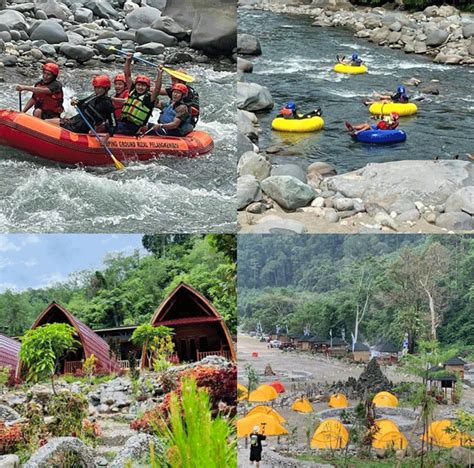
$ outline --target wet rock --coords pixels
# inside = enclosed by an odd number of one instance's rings
[[[237,59],[237,69],[245,73],[251,73],[253,70],[253,63],[247,60],[246,60],[239,57]]]
[[[111,38],[99,39],[95,42],[95,45],[100,54],[107,56],[115,53],[112,48],[121,49],[122,45],[122,41],[115,37],[109,37]],[[80,45],[82,44],[77,44]]]
[[[295,164],[283,164],[285,165],[274,166],[271,170],[271,176],[281,176],[279,175],[287,176],[291,176],[296,178],[300,180],[301,182],[306,183],[306,174],[304,170],[299,166]]]
[[[50,44],[58,44],[64,42],[68,42],[68,37],[65,31],[61,25],[57,21],[53,20],[47,20],[39,24],[30,35],[31,40],[44,40]]]
[[[248,175],[238,177],[237,181],[236,200],[236,204],[237,210],[241,210],[249,205],[254,202],[262,200],[262,193],[258,182],[254,176]]]
[[[261,47],[259,40],[256,36],[250,34],[240,33],[237,36],[237,53],[244,55],[261,55],[262,52]]]
[[[19,30],[28,30],[28,24],[24,15],[16,11],[12,10],[0,10],[0,23],[6,26],[10,29]]]
[[[83,63],[91,59],[94,55],[94,50],[90,47],[78,45],[71,45],[65,44],[60,47],[60,52],[67,57],[75,60],[79,62],[79,63]]]
[[[149,42],[151,43],[144,44],[136,47],[136,52],[145,53],[143,54],[150,55],[159,55],[164,53],[165,49],[164,45],[159,43],[153,42]]]
[[[257,139],[258,135],[261,131],[259,127],[258,119],[254,113],[246,111],[241,109],[237,109],[236,118],[236,122],[238,130],[243,134],[253,139]]]
[[[440,91],[440,87],[439,83],[433,82],[431,82],[424,86],[420,87],[420,91],[425,94],[439,95]]]
[[[174,37],[162,31],[158,30],[148,27],[142,28],[136,31],[135,39],[138,44],[144,44],[152,42],[164,44],[162,45],[166,46],[177,46],[177,41],[176,37]]]
[[[442,213],[436,220],[436,226],[450,230],[472,230],[474,226],[472,220],[473,218],[469,215],[465,213],[461,212]]]
[[[267,88],[264,87],[255,83],[246,83],[238,82],[237,87],[236,104],[238,109],[244,109],[250,111],[258,111],[273,108],[274,103],[270,93]]]
[[[281,206],[286,209],[293,210],[308,205],[315,196],[314,190],[309,186],[294,177],[288,176],[271,176],[261,182],[261,187],[264,192]]]
[[[125,21],[129,28],[138,30],[142,28],[150,27],[153,23],[161,17],[161,13],[158,9],[150,7],[142,7],[138,9],[131,12],[125,17]]]
[[[470,216],[474,216],[474,186],[468,186],[460,189],[448,197],[446,201],[445,208],[445,212],[464,212],[470,215]]]
[[[241,175],[253,175],[259,182],[266,178],[270,175],[271,167],[270,163],[262,154],[258,154],[254,152],[250,151],[244,153],[240,158],[238,164],[238,173]]]
[[[195,49],[204,51],[207,55],[230,55],[236,47],[237,35],[237,26],[235,6],[227,3],[222,5],[222,8],[200,8],[196,10],[191,32],[190,46]]]
[[[161,17],[154,21],[151,27],[154,29],[159,30],[167,34],[175,37],[180,40],[185,39],[188,35],[187,30],[180,25],[173,19],[165,16],[161,16]]]

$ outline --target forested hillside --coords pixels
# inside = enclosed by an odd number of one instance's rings
[[[238,299],[239,323],[245,331],[254,330],[259,320],[265,332],[275,332],[276,325],[289,328],[290,333],[302,333],[305,326],[309,325],[312,334],[328,337],[330,328],[334,336],[345,334],[348,343],[358,321],[359,340],[366,340],[372,343],[387,338],[399,347],[407,332],[411,351],[421,337],[435,336],[443,343],[474,344],[474,238],[466,236],[366,235],[319,235],[315,236],[240,236],[238,254]]]
[[[113,254],[104,260],[105,269],[98,271],[82,271],[72,274],[67,282],[58,284],[45,289],[31,289],[21,292],[7,291],[0,295],[0,333],[12,336],[20,335],[29,328],[36,317],[50,302],[55,301],[64,306],[80,319],[92,328],[111,327],[141,324],[149,321],[154,311],[166,296],[181,282],[186,282],[209,298],[226,321],[233,333],[236,328],[235,258],[236,254],[235,236],[225,235],[190,236],[186,235],[145,235],[142,241],[145,248],[149,253],[141,256],[138,251],[129,256]]]

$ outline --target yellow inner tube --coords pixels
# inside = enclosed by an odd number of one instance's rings
[[[399,103],[389,102],[385,103],[381,102],[377,102],[372,104],[369,108],[369,112],[374,115],[386,115],[395,112],[402,116],[407,116],[411,115],[416,114],[417,110],[416,104],[412,103]]]
[[[301,118],[297,119],[287,119],[280,117],[275,118],[272,122],[272,129],[277,131],[290,132],[313,132],[322,129],[324,125],[324,121],[321,117],[317,116],[302,118],[304,116],[300,115]]]
[[[367,72],[368,70],[366,66],[364,65],[358,66],[354,66],[346,64],[339,63],[335,65],[334,64],[333,70],[338,73],[353,74],[363,74]]]

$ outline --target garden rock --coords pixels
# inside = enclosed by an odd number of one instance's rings
[[[21,416],[19,413],[8,406],[4,405],[0,405],[0,420],[7,421],[14,421],[21,418]]]
[[[45,20],[35,28],[30,37],[31,40],[44,40],[50,44],[58,44],[64,42],[68,42],[68,37],[65,31],[61,25],[57,21],[53,20]]]
[[[315,197],[315,192],[309,185],[305,184],[295,177],[287,176],[271,176],[261,182],[261,187],[264,192],[281,206],[286,209],[293,210],[308,205]]]
[[[176,46],[178,42],[176,38],[162,31],[158,30],[148,27],[139,29],[136,33],[135,39],[138,44],[144,44],[152,42],[164,44],[162,45],[166,46]]]
[[[158,460],[164,455],[164,445],[162,441],[156,437],[145,433],[141,433],[133,436],[128,439],[124,446],[115,459],[109,466],[112,468],[122,468],[126,465],[128,460],[137,460],[149,453],[150,442],[154,442],[155,450]]]
[[[129,28],[138,30],[142,28],[150,27],[155,21],[161,17],[161,13],[158,9],[150,7],[142,7],[131,12],[126,16],[125,21]]]
[[[13,454],[10,454],[6,455],[0,455],[0,468],[18,468],[20,465],[20,460],[18,456]]]

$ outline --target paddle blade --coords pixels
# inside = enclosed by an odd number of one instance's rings
[[[114,163],[117,170],[121,170],[126,168],[125,167],[116,157],[111,154],[111,157]]]
[[[194,76],[189,75],[186,73],[171,69],[167,67],[162,67],[162,70],[172,76],[180,80],[187,82],[194,82],[195,80]]]

